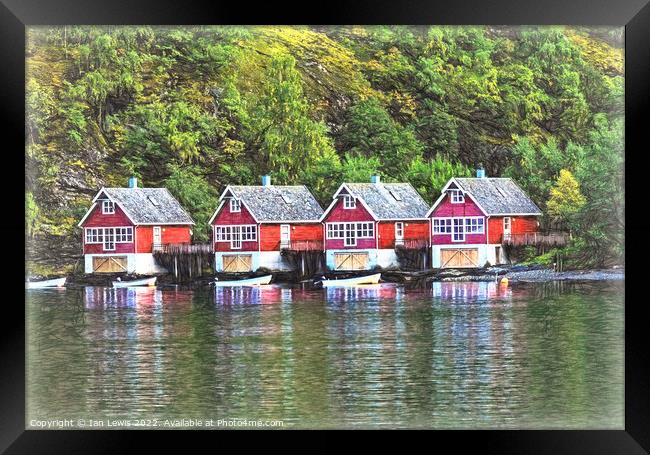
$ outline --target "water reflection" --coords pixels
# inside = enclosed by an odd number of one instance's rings
[[[433,282],[432,287],[433,297],[456,302],[468,302],[503,301],[507,301],[512,299],[512,288],[506,284],[505,285],[494,281],[483,281],[481,282]]]
[[[90,288],[28,295],[28,418],[86,417],[109,418],[219,418],[284,419],[285,425],[310,428],[392,427],[477,428],[621,427],[622,423],[622,284],[585,286],[540,284],[503,287],[493,282],[469,283],[441,282],[425,290],[407,290],[391,284],[322,289],[275,286],[182,290],[175,288]]]

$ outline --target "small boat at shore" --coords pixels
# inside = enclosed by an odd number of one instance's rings
[[[147,278],[143,279],[127,281],[113,281],[112,284],[114,288],[121,288],[141,286],[155,286],[156,284],[157,277]]]
[[[26,289],[38,289],[42,288],[61,287],[65,287],[66,277],[62,277],[64,278],[59,278],[47,280],[37,281],[32,282],[28,281],[26,283]]]
[[[272,275],[263,276],[245,279],[239,280],[219,281],[216,277],[214,282],[215,286],[223,287],[228,286],[252,286],[265,285],[269,284],[272,278]]]
[[[374,284],[378,284],[381,276],[378,272],[377,274],[367,275],[368,276],[349,278],[345,279],[321,280],[320,282],[323,287],[344,286],[352,286]]]

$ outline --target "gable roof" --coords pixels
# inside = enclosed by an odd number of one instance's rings
[[[522,189],[510,178],[452,178],[442,190],[443,195],[434,205],[429,212],[430,214],[444,197],[444,193],[453,182],[464,192],[470,195],[484,212],[487,216],[500,215],[533,215],[538,216],[542,215],[541,211]]]
[[[337,191],[334,196],[335,199],[341,193],[345,190],[351,195],[359,199],[366,208],[376,220],[425,219],[429,207],[412,185],[408,183],[344,183]],[[335,200],[327,210],[328,211],[333,207]]]
[[[257,222],[318,222],[323,213],[322,208],[305,185],[290,186],[286,185],[268,185],[266,186],[228,186],[220,197],[221,203],[210,220],[210,224],[223,204],[223,198],[231,195],[242,202]]]
[[[135,225],[152,224],[194,224],[192,218],[166,188],[102,188],[93,199],[93,205],[80,222],[80,227],[88,215],[94,208],[99,197],[103,194],[118,205]]]

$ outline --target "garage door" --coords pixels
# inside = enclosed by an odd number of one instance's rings
[[[223,272],[250,272],[252,268],[252,255],[223,255]]]
[[[442,268],[478,267],[478,249],[461,248],[463,249],[442,249],[440,252],[440,263]]]
[[[368,261],[369,263],[368,253],[334,253],[335,265],[335,270],[368,270]]]
[[[127,272],[127,256],[103,256],[101,257],[93,257],[93,272],[98,273],[106,273]]]

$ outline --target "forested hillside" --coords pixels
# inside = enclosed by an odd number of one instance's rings
[[[125,186],[129,176],[136,175],[144,186],[167,186],[198,222],[193,232],[198,240],[208,239],[207,222],[226,184],[258,184],[261,174],[271,174],[275,184],[306,183],[325,207],[341,181],[368,181],[371,174],[380,173],[385,181],[410,181],[430,204],[450,176],[472,175],[476,167],[483,166],[489,176],[513,176],[551,218],[571,228],[576,242],[570,247],[577,263],[588,267],[621,260],[623,251],[623,29],[446,27],[104,27],[30,28],[27,35],[26,224],[32,270],[71,264],[80,253],[80,230],[76,226],[100,186]]]

